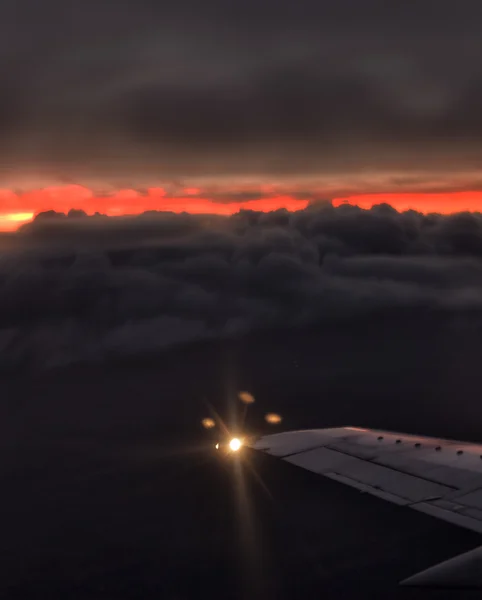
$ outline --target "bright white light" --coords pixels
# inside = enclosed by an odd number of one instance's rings
[[[219,447],[219,443],[216,443],[215,447],[218,451]]]
[[[229,442],[229,446],[231,450],[231,451],[235,452],[239,450],[240,449],[242,444],[240,440],[238,438],[234,438]]]

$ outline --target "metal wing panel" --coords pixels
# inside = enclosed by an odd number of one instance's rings
[[[257,441],[253,447],[274,456],[283,457],[295,453],[326,445],[332,439],[331,430],[327,429],[323,430],[308,430],[288,432],[266,436]]]
[[[328,429],[288,432],[264,437],[255,443],[253,447],[298,466],[395,503],[409,506],[438,518],[482,533],[482,446],[447,440],[356,428],[334,428]]]
[[[428,498],[441,497],[453,490],[451,488],[411,475],[385,467],[326,448],[321,448],[300,453],[286,458],[286,461],[319,474],[329,476],[333,474],[343,476],[356,488],[360,483],[365,487],[378,491],[382,491],[397,497],[405,503],[419,502]]]
[[[442,484],[461,489],[465,487],[482,484],[482,460],[480,456],[481,448],[477,445],[461,444],[448,441],[441,441],[436,447],[411,449],[406,452],[394,454],[382,448],[380,454],[375,460],[379,464],[397,468],[401,470],[429,478]]]
[[[316,449],[291,455],[285,458],[286,461],[298,466],[306,469],[318,474],[322,474],[336,470],[340,470],[344,471],[349,468],[350,463],[356,465],[360,465],[361,461],[357,458],[351,457],[329,449],[321,447]]]
[[[462,495],[457,495],[456,502],[461,505],[478,509],[482,509],[482,489],[475,489],[466,493]]]
[[[470,530],[482,533],[482,520],[469,515],[465,515],[457,511],[449,510],[442,508],[436,504],[431,502],[426,502],[413,505],[413,508],[418,511],[439,519]]]
[[[373,487],[339,474],[335,473],[325,473],[326,477],[352,487],[364,493],[368,493],[372,495],[396,504],[405,506],[411,503],[407,500],[385,491]]]

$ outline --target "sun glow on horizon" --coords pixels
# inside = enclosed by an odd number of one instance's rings
[[[21,225],[30,221],[34,218],[34,212],[21,212],[19,213],[0,213],[0,231],[14,231]]]

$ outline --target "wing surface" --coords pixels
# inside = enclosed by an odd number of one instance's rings
[[[318,474],[397,504],[403,505],[456,525],[482,533],[482,445],[463,442],[353,427],[292,431],[261,437],[251,447]]]

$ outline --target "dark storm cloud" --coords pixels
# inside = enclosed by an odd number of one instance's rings
[[[6,0],[0,8],[0,80],[3,92],[0,108],[0,128],[9,135],[1,141],[2,164],[14,169],[47,169],[59,178],[87,176],[118,177],[121,165],[123,174],[142,178],[222,174],[347,172],[368,166],[373,169],[404,168],[471,168],[480,150],[482,85],[478,67],[482,54],[479,30],[482,14],[480,2],[392,3],[370,0],[231,2],[190,0],[159,2],[124,0],[115,4],[101,0],[63,3],[57,0]]]
[[[430,310],[447,316],[447,322],[460,315],[482,314],[482,214],[424,215],[414,212],[399,213],[385,204],[367,211],[351,206],[332,207],[330,203],[319,202],[296,214],[282,210],[267,214],[245,211],[228,218],[154,213],[128,218],[86,217],[79,213],[42,215],[7,240],[0,265],[0,353],[1,365],[45,367],[82,360],[104,360],[112,356],[136,354],[195,339],[245,333],[252,330],[306,326],[342,320],[377,318],[389,310],[392,314]]]

